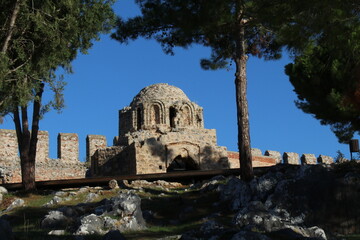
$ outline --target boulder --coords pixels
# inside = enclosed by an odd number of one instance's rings
[[[58,211],[50,211],[41,222],[41,226],[42,228],[51,229],[56,229],[56,230],[60,229],[64,229],[71,224],[71,220],[62,213],[64,212]]]
[[[265,201],[268,196],[272,193],[273,193],[276,187],[279,180],[280,178],[281,180],[282,175],[281,173],[269,172],[268,173],[264,175],[259,178],[254,178],[250,183],[250,187],[252,192],[253,198],[253,200],[256,200]]]
[[[94,193],[89,193],[86,197],[85,201],[86,203],[90,202],[94,202],[99,196],[98,194]]]
[[[306,228],[298,226],[286,226],[286,227],[277,231],[272,232],[268,234],[272,239],[276,239],[297,240],[302,239],[317,240],[327,240],[326,234],[325,234],[324,230],[321,229],[317,227]]]
[[[15,199],[10,205],[4,212],[8,212],[13,210],[13,209],[21,207],[25,205],[25,203],[23,199]]]
[[[91,214],[87,216],[86,216],[81,219],[81,224],[80,226],[75,233],[75,235],[80,235],[99,234],[104,234],[105,232],[103,228],[104,224],[103,220],[101,217],[94,215],[96,214]]]
[[[120,217],[120,231],[125,230],[140,230],[145,228],[145,221],[142,215],[141,206],[141,200],[139,196],[133,193],[120,193],[119,195],[111,199],[112,211],[103,214],[107,215],[111,215]]]
[[[244,228],[248,230],[252,230],[256,229],[258,231],[265,232],[269,232],[283,228],[285,224],[281,218],[281,217],[272,212],[268,211],[263,204],[259,201],[253,201],[255,202],[250,202],[248,206],[239,211],[235,216],[233,222],[236,226],[240,228]]]
[[[230,209],[233,210],[238,210],[243,207],[247,205],[247,204],[251,199],[251,190],[248,184],[245,182],[237,178],[231,178],[226,185],[220,185],[217,189],[220,193],[220,201],[225,202],[229,201],[230,203]]]
[[[8,192],[8,190],[4,187],[0,186],[0,194],[7,194]]]
[[[110,180],[108,184],[110,189],[118,189],[119,187],[118,183],[115,179],[111,179],[113,180]]]
[[[61,236],[65,235],[66,231],[65,233],[65,230],[52,230],[47,234],[50,235],[57,236]]]

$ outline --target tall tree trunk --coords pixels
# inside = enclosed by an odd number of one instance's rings
[[[29,127],[27,111],[27,106],[21,107],[21,119],[20,116],[19,110],[17,107],[14,112],[14,121],[18,140],[18,144],[20,155],[21,166],[22,182],[25,191],[28,192],[36,190],[35,179],[35,166],[36,152],[38,137],[39,126],[40,114],[42,95],[44,89],[44,85],[45,84],[41,83],[38,90],[34,101],[34,105],[32,123],[32,129],[30,133]]]
[[[15,24],[20,8],[20,1],[22,0],[17,0],[15,3],[15,5],[10,19],[9,24],[7,31],[6,37],[2,45],[1,49],[1,53],[5,54],[8,48],[9,43],[11,39]]]
[[[236,52],[234,60],[236,64],[235,83],[236,93],[237,113],[238,135],[238,145],[240,156],[240,174],[241,178],[245,181],[250,181],[254,177],[252,165],[251,146],[250,141],[249,118],[248,110],[247,93],[247,87],[246,68],[248,56],[246,55],[245,38],[244,24],[240,21],[239,27]]]

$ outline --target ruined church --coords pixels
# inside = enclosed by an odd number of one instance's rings
[[[114,139],[114,146],[97,149],[91,157],[91,172],[93,176],[106,175],[133,174],[160,173],[182,170],[204,170],[213,169],[230,168],[230,164],[226,147],[217,146],[216,129],[204,129],[203,108],[191,101],[181,89],[164,83],[160,83],[146,87],[137,94],[129,105],[119,111],[119,136]]]

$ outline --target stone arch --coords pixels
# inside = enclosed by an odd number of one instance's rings
[[[176,126],[176,121],[177,111],[175,107],[173,106],[172,105],[169,109],[169,123],[171,128],[175,128]]]
[[[152,101],[147,104],[147,118],[146,116],[147,121],[147,125],[151,126],[149,127],[164,123],[164,110],[165,108],[163,103],[164,102],[155,100],[156,101]]]
[[[138,108],[137,106],[136,113],[136,130],[140,130],[142,127],[144,117],[143,114],[143,109],[140,105]]]
[[[198,164],[190,157],[189,156],[185,157],[183,157],[180,155],[174,158],[174,159],[169,165],[167,169],[167,172],[180,171],[199,170],[200,168]]]
[[[167,168],[167,172],[179,171],[198,170],[200,169],[200,167],[198,163],[190,156],[192,154],[189,154],[189,150],[185,148],[180,148],[178,152],[178,154],[170,163]]]
[[[161,122],[161,109],[159,105],[157,104],[152,104],[150,108],[150,125],[154,125],[162,123]]]
[[[184,105],[181,109],[182,114],[181,118],[183,127],[184,126],[191,126],[193,121],[193,116],[192,111],[193,113],[192,109],[189,104],[184,104]]]
[[[192,166],[197,166],[197,170],[200,165],[200,146],[191,142],[184,141],[182,142],[174,142],[166,145],[166,167],[168,168],[173,161],[177,158],[183,161],[187,162]],[[195,162],[193,163],[190,164],[190,162]],[[191,169],[194,170],[196,169]]]

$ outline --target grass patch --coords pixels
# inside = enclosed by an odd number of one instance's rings
[[[358,235],[354,235],[346,236],[345,239],[348,240],[360,240],[360,234],[356,234]]]
[[[123,233],[127,240],[149,240],[161,238],[169,236],[181,235],[183,233],[192,229],[197,228],[202,224],[200,223],[185,223],[187,224],[170,225],[166,226],[148,225],[148,227],[146,230],[129,232],[125,232]]]

